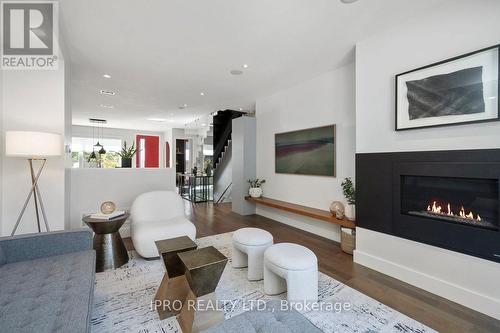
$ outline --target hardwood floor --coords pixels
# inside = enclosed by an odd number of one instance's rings
[[[215,205],[210,203],[192,204],[186,201],[186,213],[188,217],[197,227],[197,237],[201,237],[233,231],[248,226],[262,228],[272,233],[275,242],[294,242],[308,247],[317,255],[320,271],[357,290],[440,332],[448,332],[452,333],[467,332],[481,333],[486,332],[500,332],[500,321],[487,316],[405,283],[360,265],[354,263],[351,256],[342,252],[338,244],[332,241],[303,231],[258,215],[242,216],[232,212],[230,204],[219,204]],[[131,239],[126,239],[127,247],[132,248]]]

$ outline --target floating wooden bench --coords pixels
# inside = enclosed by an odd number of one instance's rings
[[[254,203],[263,205],[282,210],[307,217],[324,221],[332,223],[339,225],[343,227],[354,229],[356,227],[355,222],[349,220],[345,218],[343,219],[338,219],[334,216],[328,211],[318,209],[300,205],[273,199],[263,197],[257,198],[253,198],[248,196],[245,199]]]

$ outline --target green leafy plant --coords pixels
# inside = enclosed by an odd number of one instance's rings
[[[260,179],[256,178],[258,179],[249,179],[248,182],[250,184],[250,188],[258,188],[262,187],[262,183],[263,184],[266,182],[265,179]]]
[[[210,159],[205,159],[203,164],[204,168],[204,172],[208,175],[210,175],[212,170],[212,160]]]
[[[344,179],[344,180],[341,184],[343,192],[343,193],[349,204],[350,204],[354,205],[355,203],[356,192],[355,187],[350,177],[348,177]]]
[[[122,158],[131,158],[136,154],[137,150],[137,149],[134,142],[133,143],[130,147],[127,147],[127,142],[125,141],[123,146],[120,152],[116,153]]]

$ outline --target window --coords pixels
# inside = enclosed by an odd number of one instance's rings
[[[118,139],[104,138],[99,140],[105,149],[107,153],[102,155],[97,154],[97,159],[93,160],[89,160],[90,154],[94,151],[99,149],[94,149],[94,143],[92,138],[72,137],[72,168],[90,168],[94,167],[111,168],[121,167],[121,159],[117,153],[121,150],[122,140]]]

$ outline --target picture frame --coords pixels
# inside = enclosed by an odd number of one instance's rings
[[[451,58],[395,75],[395,127],[396,131],[487,122],[500,121],[500,110],[499,103],[500,87],[499,83],[500,71],[500,44]]]
[[[282,174],[308,175],[315,176],[336,177],[336,166],[337,162],[336,157],[336,124],[303,129],[280,133],[275,133],[275,173]]]

